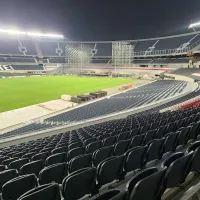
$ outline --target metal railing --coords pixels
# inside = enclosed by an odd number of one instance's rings
[[[134,57],[150,57],[159,56],[174,55],[187,54],[191,49],[191,47],[186,47],[182,49],[176,49],[178,48],[173,49],[157,50],[149,52],[144,51],[138,52],[134,52]]]

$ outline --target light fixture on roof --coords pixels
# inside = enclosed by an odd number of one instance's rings
[[[16,30],[6,29],[0,29],[0,33],[4,34],[13,35],[22,35],[31,37],[52,38],[58,38],[63,39],[64,37],[63,35],[57,34],[48,33],[32,32],[25,32]]]
[[[198,27],[200,27],[200,22],[196,22],[198,23],[193,23],[189,25],[188,29],[192,29]]]
[[[64,38],[64,36],[62,35],[56,34],[52,34],[50,33],[46,34],[38,32],[27,32],[27,34],[28,36],[37,37],[54,38]]]
[[[14,35],[26,35],[26,32],[25,32],[14,30],[0,29],[0,33],[2,33]]]

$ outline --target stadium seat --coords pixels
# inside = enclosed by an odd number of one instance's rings
[[[145,147],[135,147],[127,151],[125,155],[125,159],[124,168],[126,173],[133,171],[137,169],[143,169],[144,165],[144,160],[147,149],[147,146],[143,146]]]
[[[170,156],[163,162],[161,166],[162,168],[166,168],[167,166],[167,171],[165,176],[164,185],[164,189],[168,188],[172,188],[178,186],[184,182],[186,178],[190,171],[190,166],[192,158],[192,153],[189,154],[184,156],[184,153],[180,152],[178,153],[176,153]]]
[[[163,152],[162,152],[163,154],[168,153],[174,152],[174,151],[176,147],[176,142],[179,134],[178,132],[176,133],[170,133],[166,135],[165,140],[163,146]]]
[[[98,186],[100,187],[105,184],[109,183],[115,180],[120,180],[121,177],[123,172],[123,166],[124,158],[126,158],[122,155],[123,156],[114,156],[107,159],[103,161],[98,165],[97,170],[97,176]]]
[[[25,175],[17,177],[5,183],[2,188],[2,196],[4,200],[17,200],[21,195],[30,190],[36,187],[37,185],[37,180],[35,175],[31,174],[29,175]]]
[[[14,161],[18,160],[18,158],[10,158],[8,159],[7,159],[3,161],[2,162],[3,165],[5,165],[9,166],[10,163]]]
[[[39,176],[39,180],[40,184],[47,184],[53,182],[57,182],[55,183],[61,184],[62,182],[62,181],[67,174],[67,164],[65,163],[60,163],[58,164],[51,165],[49,166],[44,168],[44,169],[40,171]]]
[[[177,148],[180,148],[186,145],[188,141],[190,131],[190,127],[185,127],[187,128],[183,128],[180,132],[177,139],[177,145],[176,143]]]
[[[63,153],[67,153],[67,147],[61,147],[57,148],[56,147],[53,151],[52,149],[52,154]]]
[[[92,154],[83,154],[85,155],[81,155],[74,158],[70,160],[69,165],[69,173],[71,173],[80,169],[91,167],[92,163]]]
[[[130,140],[122,140],[117,142],[116,142],[114,146],[114,155],[117,156],[123,155],[127,150],[129,146]]]
[[[154,139],[156,132],[156,130],[151,130],[149,131],[145,134],[143,144],[145,145],[150,142],[150,141]]]
[[[67,154],[65,153],[56,153],[58,154],[54,154],[48,157],[47,157],[46,161],[46,165],[52,165],[58,163],[63,163],[67,161]]]
[[[76,200],[88,194],[89,195],[93,195],[97,193],[98,192],[96,186],[96,168],[84,168],[86,169],[81,169],[70,174],[63,180],[62,185],[62,195],[64,198],[66,200],[70,199],[71,200]],[[74,190],[77,186],[78,184],[78,190],[74,191]]]
[[[43,153],[39,153],[35,155],[31,158],[32,161],[41,160],[42,160],[43,163],[45,163],[45,161],[49,154],[49,152],[41,152]]]
[[[9,164],[9,168],[13,169],[17,169],[19,171],[21,167],[25,164],[29,162],[29,159],[28,158],[24,158],[22,159],[21,159],[14,161]]]
[[[32,157],[36,154],[38,153],[35,151],[33,152],[31,152],[23,155],[22,158],[28,158],[30,161]]]
[[[86,146],[91,143],[96,141],[96,138],[88,138],[90,139],[86,139],[84,142],[84,146]]]
[[[33,161],[28,163],[24,165],[20,168],[20,173],[24,175],[27,174],[35,174],[38,178],[39,173],[43,168],[44,164],[43,164],[42,160],[36,160],[38,161]]]
[[[75,149],[76,148],[84,146],[83,145],[83,143],[81,142],[75,142],[71,144],[70,144],[68,148],[69,148],[69,150]]]
[[[162,158],[162,148],[164,141],[164,139],[159,139],[161,140],[155,140],[151,141],[148,145],[148,148],[146,153],[145,160],[146,163],[150,161],[157,160],[158,160]]]
[[[141,172],[129,180],[126,186],[126,188],[129,192],[130,196],[129,199],[132,200],[137,200],[146,199],[151,200],[160,199],[161,191],[163,183],[163,179],[165,175],[166,171],[166,168],[158,171],[158,169],[156,168],[148,168],[150,169],[146,169],[142,172]],[[147,189],[148,187],[148,191],[147,193]]]
[[[104,147],[100,149],[95,151],[93,154],[93,159],[92,157],[93,163],[93,165],[97,167],[99,163],[108,158],[112,156],[113,154],[113,146],[106,146],[108,147]]]
[[[124,132],[120,134],[117,136],[117,141],[126,140],[129,138],[130,133],[128,132]]]
[[[130,148],[135,148],[133,147],[141,146],[143,142],[145,136],[143,133],[142,135],[134,136],[131,140],[130,144]]]
[[[0,165],[0,172],[4,171],[6,168],[6,166],[4,165]]]
[[[116,141],[116,137],[114,136],[106,138],[103,140],[103,144],[104,148],[106,146],[112,146]]]
[[[86,148],[86,152],[88,153],[92,153],[96,151],[97,149],[101,148],[102,144],[102,142],[100,141],[96,141],[94,142],[93,142],[87,145]]]
[[[18,200],[61,200],[59,185],[55,183],[50,184],[42,185],[27,192],[18,198]]]
[[[10,170],[7,170],[0,172],[0,192],[2,192],[2,186],[7,182],[16,177],[17,177],[17,170],[13,169],[8,169]]]
[[[200,158],[199,160],[200,154],[200,141],[197,141],[187,148],[186,153],[191,154],[189,153],[193,152],[193,157],[191,163],[191,171],[193,171],[199,173],[200,171]]]
[[[83,155],[85,152],[85,147],[78,147],[73,149],[72,149],[69,151],[67,156],[68,160],[69,161],[75,157],[81,155]]]

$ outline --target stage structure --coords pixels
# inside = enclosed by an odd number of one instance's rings
[[[89,45],[83,44],[69,44],[65,46],[65,53],[66,67],[66,71],[68,74],[72,74],[74,75],[78,74],[80,75],[83,71],[84,67],[85,67],[91,63],[92,57],[92,49]]]
[[[134,57],[134,46],[127,42],[112,42],[112,64],[115,68],[116,71],[117,69],[117,67],[130,67],[132,66],[132,62]]]

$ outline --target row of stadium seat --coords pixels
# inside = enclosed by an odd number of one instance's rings
[[[145,114],[139,114],[135,116],[130,116],[124,119],[115,120],[75,130],[71,132],[48,137],[4,148],[0,150],[0,187],[3,199],[16,199],[20,196],[23,195],[20,199],[30,199],[27,197],[34,199],[36,194],[45,200],[49,198],[49,193],[43,191],[44,188],[51,188],[52,199],[60,199],[58,184],[62,183],[62,196],[66,199],[73,200],[81,198],[87,194],[94,195],[100,191],[102,187],[116,180],[127,180],[121,192],[115,191],[113,196],[118,199],[124,199],[128,196],[129,199],[159,199],[160,197],[167,188],[172,188],[184,182],[190,171],[199,171],[200,167],[199,157],[200,149],[200,141],[195,142],[200,136],[200,123],[199,118],[200,112],[200,108],[192,108],[185,110],[180,110],[172,112]],[[109,195],[111,191],[107,191],[99,194],[91,199],[110,199]],[[126,175],[135,170],[143,170],[130,179]],[[153,168],[149,168],[151,162],[156,160],[153,164]],[[144,188],[151,188],[148,192]],[[54,181],[56,184],[49,184]],[[27,190],[29,194],[24,194]],[[78,190],[74,191],[78,186]]]
[[[157,81],[150,84],[134,89],[128,91],[124,93],[121,93],[105,99],[89,104],[55,116],[45,119],[43,124],[37,124],[33,123],[12,131],[6,133],[1,135],[0,138],[10,137],[26,133],[27,132],[31,132],[43,129],[48,128],[54,125],[58,122],[62,123],[66,123],[79,121],[93,118],[110,114],[135,108],[159,101],[173,96],[182,93],[187,90],[188,83],[181,81]]]

